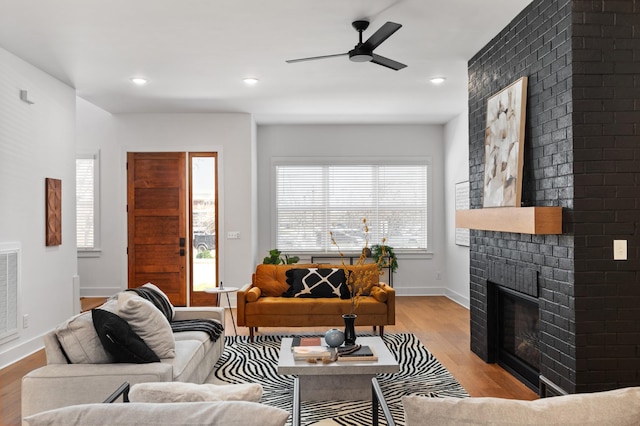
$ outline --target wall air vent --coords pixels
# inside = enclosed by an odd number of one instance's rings
[[[20,243],[0,243],[0,345],[18,337],[19,301],[19,286],[20,282],[19,271],[19,267]]]

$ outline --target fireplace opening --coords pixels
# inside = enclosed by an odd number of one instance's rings
[[[497,319],[496,362],[534,391],[538,393],[540,364],[539,335],[539,315],[538,302],[536,298],[503,287],[497,286]]]

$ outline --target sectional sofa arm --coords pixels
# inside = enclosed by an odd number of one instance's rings
[[[170,363],[158,362],[145,364],[50,364],[32,371],[22,378],[22,417],[52,409],[72,405],[88,403],[100,403],[106,398],[125,381],[132,384],[148,382],[167,382],[173,380],[173,367]]]
[[[225,321],[225,308],[219,307],[174,307],[175,311],[174,320],[199,319],[214,319],[220,321],[224,327]]]

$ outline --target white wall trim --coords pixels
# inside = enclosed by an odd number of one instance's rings
[[[44,348],[43,339],[44,334],[36,336],[23,343],[17,345],[4,352],[0,353],[0,369],[7,367],[7,366],[19,361]]]
[[[445,296],[467,309],[471,308],[470,307],[470,302],[468,298],[460,294],[449,289],[446,289],[446,293]]]

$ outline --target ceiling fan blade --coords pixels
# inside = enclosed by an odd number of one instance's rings
[[[314,60],[323,59],[342,56],[348,55],[348,53],[342,53],[338,54],[328,55],[303,58],[288,60],[285,61],[288,63],[295,63]]]
[[[372,54],[373,58],[370,62],[387,67],[396,71],[405,68],[407,65],[401,63],[382,56],[376,54]]]
[[[392,22],[386,22],[383,26],[379,28],[376,32],[363,43],[363,47],[367,49],[373,50],[383,42],[394,33],[402,27],[403,25]]]

